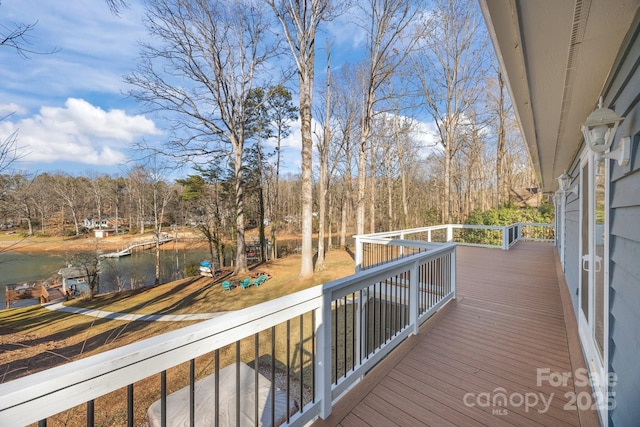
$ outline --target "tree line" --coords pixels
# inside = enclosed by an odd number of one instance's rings
[[[31,234],[36,217],[40,232],[79,232],[82,217],[118,216],[131,232],[172,224],[196,223],[210,242],[212,253],[220,253],[223,245],[233,241],[236,273],[247,269],[245,232],[248,225],[259,227],[262,247],[267,237],[277,245],[277,235],[289,226],[302,235],[300,276],[311,274],[314,268],[323,269],[326,245],[345,245],[348,235],[450,222],[462,222],[475,211],[508,204],[511,188],[536,187],[536,180],[523,145],[502,77],[492,54],[475,0],[370,0],[353,3],[334,0],[264,1],[147,0],[145,17],[149,38],[143,45],[137,67],[124,78],[130,86],[129,95],[170,124],[169,139],[160,147],[151,147],[153,162],[135,167],[121,177],[73,177],[61,174],[3,176],[3,215],[23,221]],[[348,13],[365,39],[362,58],[332,69],[331,40],[325,42],[326,70],[316,69],[317,37],[324,26]],[[301,148],[300,174],[281,176],[283,143],[295,120],[300,122]],[[166,171],[156,160],[190,166],[195,173],[172,182],[161,178]],[[314,232],[320,236],[315,252],[311,241]],[[271,235],[265,236],[267,222]]]

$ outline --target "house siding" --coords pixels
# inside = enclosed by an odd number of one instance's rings
[[[622,166],[611,160],[610,212],[610,245],[609,276],[610,280],[609,299],[610,314],[609,319],[609,369],[617,375],[617,382],[609,388],[616,405],[609,413],[610,425],[618,426],[637,425],[640,415],[640,368],[638,362],[640,351],[640,270],[640,151],[638,147],[640,136],[640,36],[639,20],[637,15],[634,24],[621,51],[617,65],[614,69],[605,94],[606,103],[615,106],[616,113],[625,117],[616,134],[616,142],[627,136],[631,137],[631,159],[628,165]]]
[[[613,403],[609,412],[609,425],[616,426],[638,425],[640,418],[640,366],[638,361],[640,356],[640,51],[640,12],[635,18],[608,80],[604,86],[604,105],[614,109],[618,115],[624,116],[625,120],[619,126],[612,149],[616,148],[623,137],[631,136],[631,158],[628,165],[620,166],[615,160],[610,160],[609,221],[609,371],[616,374],[617,382],[610,384],[610,396]],[[572,299],[576,316],[578,312],[578,290],[580,278],[580,198],[572,193],[568,193],[566,201],[565,234],[565,277]],[[573,178],[570,188],[580,183],[580,151],[576,156],[569,173]]]

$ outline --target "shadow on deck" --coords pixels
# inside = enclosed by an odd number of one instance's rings
[[[591,394],[590,386],[574,380],[577,373],[586,377],[584,360],[577,336],[577,327],[569,295],[552,244],[521,241],[509,251],[464,247],[457,248],[457,300],[449,304],[421,327],[419,335],[411,337],[372,371],[333,407],[332,415],[326,420],[316,422],[313,426],[338,425],[345,426],[490,425],[494,426],[521,425],[586,426],[599,425],[596,410],[577,410]]]

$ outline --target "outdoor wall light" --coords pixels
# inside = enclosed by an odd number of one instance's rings
[[[630,151],[630,138],[623,138],[615,151],[604,154],[611,146],[618,126],[624,118],[617,115],[612,109],[602,107],[602,96],[599,101],[598,108],[588,116],[581,129],[583,133],[585,142],[590,149],[596,154],[598,160],[605,158],[617,160],[620,166],[628,164]]]
[[[566,174],[566,169],[565,172],[562,174],[557,178],[559,185],[559,189],[564,192],[566,192],[569,188],[570,181],[571,177],[570,176]]]
[[[573,187],[569,188],[572,178],[567,174],[566,171],[557,178],[559,185],[559,190],[563,192],[567,196],[569,192],[579,196],[579,186],[577,182]]]

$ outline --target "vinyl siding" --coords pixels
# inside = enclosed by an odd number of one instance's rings
[[[610,251],[609,270],[610,285],[609,294],[609,369],[617,375],[617,383],[610,388],[616,406],[609,414],[610,425],[619,426],[636,425],[640,419],[640,365],[638,361],[640,354],[640,151],[637,146],[640,141],[640,46],[638,16],[633,26],[606,87],[605,104],[614,106],[617,113],[625,117],[616,134],[615,148],[622,138],[628,136],[632,138],[632,152],[630,164],[622,167],[616,161],[611,161],[610,209],[609,214],[610,227],[609,232]]]
[[[640,171],[640,13],[635,19],[608,80],[604,86],[604,105],[609,106],[626,119],[619,126],[612,149],[616,148],[622,138],[627,136],[631,137],[631,159],[628,165],[620,166],[616,161],[610,160],[610,208],[607,213],[609,217],[609,281],[609,371],[617,375],[617,383],[609,388],[615,403],[609,414],[609,421],[611,426],[625,426],[638,425],[640,416]],[[578,313],[578,291],[581,265],[579,240],[580,236],[580,198],[570,192],[566,198],[565,249],[565,275],[574,306],[576,317]],[[572,187],[580,183],[580,153],[578,153],[568,173],[573,177]]]

